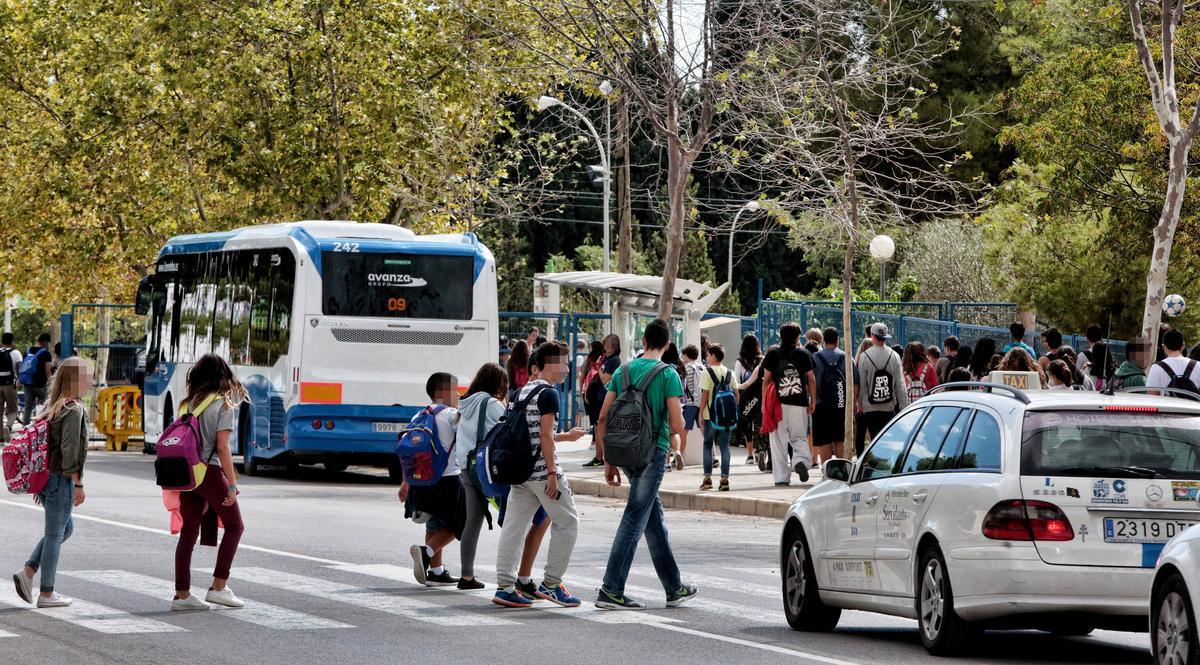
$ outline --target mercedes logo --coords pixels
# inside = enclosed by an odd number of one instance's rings
[[[310,320],[310,326],[314,328],[318,326],[318,319],[314,318],[313,318],[311,319]]]
[[[1145,494],[1148,500],[1156,502],[1161,500],[1163,497],[1163,490],[1158,486],[1152,485],[1146,488]]]

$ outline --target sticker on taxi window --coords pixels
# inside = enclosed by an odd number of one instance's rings
[[[1173,500],[1177,502],[1193,502],[1200,499],[1200,481],[1173,481],[1171,482]]]

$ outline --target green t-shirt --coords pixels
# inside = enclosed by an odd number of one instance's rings
[[[653,423],[658,433],[657,444],[664,451],[669,450],[670,427],[666,407],[666,400],[671,397],[682,397],[684,393],[682,383],[678,373],[672,367],[666,367],[650,384],[647,388],[645,397],[651,409]],[[624,373],[630,372],[630,384],[636,386],[655,365],[661,364],[662,361],[644,358],[637,358],[622,366],[614,372],[606,388],[610,392],[616,393],[619,397]]]

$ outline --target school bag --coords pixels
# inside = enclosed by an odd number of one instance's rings
[[[534,386],[524,399],[514,401],[501,419],[488,433],[478,452],[477,468],[481,491],[487,496],[502,496],[506,490],[503,486],[519,484],[529,480],[535,465],[535,456],[532,446],[525,413],[528,404],[537,398],[541,391],[551,386],[544,384]]]
[[[836,365],[830,363],[819,351],[814,356],[814,360],[822,365],[821,380],[817,387],[818,393],[817,409],[832,409],[843,410],[846,405],[846,381],[844,355]]]
[[[479,474],[479,468],[482,462],[479,455],[480,450],[483,448],[483,444],[486,439],[487,433],[484,429],[486,422],[487,412],[490,398],[485,398],[483,403],[479,408],[479,414],[477,418],[475,430],[476,436],[475,444],[467,456],[467,468],[463,471],[471,478],[478,478]]]
[[[214,401],[218,396],[214,393],[206,397],[195,410],[189,413],[191,404],[183,405],[180,415],[162,432],[155,447],[155,468],[156,484],[165,490],[180,491],[190,491],[200,486],[205,478],[207,467],[216,451],[216,447],[205,462],[200,459],[203,443],[198,418]]]
[[[4,446],[0,456],[7,489],[14,494],[36,494],[41,492],[48,482],[50,474],[48,466],[49,438],[49,422],[43,418],[37,418],[32,423],[19,429],[13,433],[10,443]]]
[[[394,451],[399,458],[404,478],[410,486],[433,486],[441,479],[452,455],[455,445],[454,440],[448,449],[443,448],[440,441],[436,419],[437,415],[448,407],[441,405],[430,405],[414,416],[406,428],[399,435]]]
[[[881,370],[868,354],[864,352],[862,356],[874,369],[871,379],[867,400],[869,404],[876,405],[891,404],[894,398],[893,376],[886,370],[890,364],[890,357]]]
[[[13,349],[0,349],[0,385],[14,385],[16,382],[16,368],[13,361],[12,354]]]
[[[926,395],[928,391],[925,380],[926,368],[926,364],[920,365],[916,374],[908,376],[908,386],[907,391],[910,401],[914,401]]]
[[[707,370],[714,384],[714,387],[709,406],[710,410],[709,419],[715,429],[722,430],[730,430],[736,428],[738,420],[738,404],[733,392],[730,382],[732,372],[728,370],[722,379],[718,382],[714,368],[709,367]]]
[[[611,404],[608,413],[604,444],[605,461],[615,466],[636,470],[642,469],[650,464],[657,449],[657,433],[654,426],[651,408],[646,399],[645,390],[656,377],[669,366],[660,362],[651,368],[636,386],[631,385],[629,364],[623,368],[620,393]]]
[[[1169,381],[1166,387],[1181,390],[1185,390],[1194,393],[1200,394],[1200,390],[1191,378],[1197,364],[1197,360],[1190,360],[1187,365],[1182,375],[1176,375],[1167,362],[1164,360],[1156,363],[1168,376]],[[1178,397],[1186,399],[1193,399],[1191,396],[1175,393],[1167,393],[1167,396]]]
[[[22,360],[18,372],[18,376],[19,382],[23,385],[32,385],[36,376],[39,360],[43,353],[47,353],[47,349],[41,348],[27,355]]]

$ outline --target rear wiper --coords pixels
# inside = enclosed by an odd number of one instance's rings
[[[1080,466],[1053,470],[1058,473],[1081,474],[1100,476],[1115,476],[1137,478],[1159,478],[1163,477],[1159,471],[1149,468],[1129,465],[1131,466]]]

